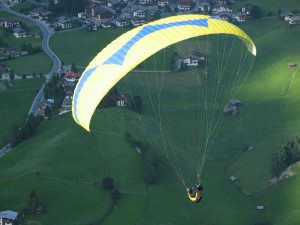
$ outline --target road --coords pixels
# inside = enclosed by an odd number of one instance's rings
[[[42,48],[46,54],[50,57],[53,62],[53,66],[51,70],[51,71],[44,75],[46,79],[45,83],[49,82],[54,74],[59,73],[60,71],[61,66],[61,62],[60,60],[49,47],[49,41],[50,37],[54,34],[54,29],[49,27],[45,22],[31,18],[31,17],[14,11],[9,8],[3,1],[0,1],[0,4],[1,10],[5,11],[15,16],[31,22],[38,26],[39,26],[43,33]],[[44,90],[45,84],[44,84],[34,99],[28,114],[32,114],[37,115],[38,109],[39,101],[44,98]],[[11,150],[11,148],[10,144],[9,144],[2,149],[0,149],[0,157],[4,155],[6,153]]]
[[[46,83],[50,81],[53,75],[59,72],[61,67],[61,62],[60,60],[49,47],[49,41],[50,37],[54,34],[54,29],[49,27],[45,22],[35,19],[34,19],[29,16],[16,12],[12,10],[2,1],[0,1],[0,3],[1,9],[20,18],[27,20],[33,23],[38,26],[39,26],[43,33],[42,48],[46,54],[50,57],[53,62],[53,66],[51,71],[46,74],[45,75],[46,79]],[[38,93],[33,102],[28,114],[32,114],[37,115],[38,109],[38,104],[41,98],[42,100],[44,96],[44,88],[45,84],[44,84]]]

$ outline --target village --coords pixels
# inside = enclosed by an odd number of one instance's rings
[[[238,10],[233,10],[232,5],[234,1],[230,0],[179,0],[175,1],[167,0],[135,0],[131,1],[127,0],[90,0],[89,5],[85,7],[84,11],[79,12],[77,16],[62,16],[54,17],[48,7],[44,6],[38,6],[23,13],[33,18],[43,21],[53,28],[57,31],[71,29],[77,27],[83,27],[90,31],[95,31],[103,28],[118,27],[139,26],[156,19],[178,14],[208,14],[220,19],[232,22],[244,22],[260,17],[260,10],[257,6],[250,4],[246,4]],[[28,34],[19,21],[11,18],[7,18],[0,21],[0,26],[11,29],[12,34],[17,38],[26,38]],[[291,25],[300,24],[300,16],[290,11],[280,11],[278,17]],[[22,0],[8,0],[8,4],[18,4]],[[53,4],[58,4],[60,0],[55,0]]]

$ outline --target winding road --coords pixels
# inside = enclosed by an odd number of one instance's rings
[[[5,11],[15,16],[31,22],[38,26],[39,26],[43,33],[42,48],[46,54],[50,57],[53,62],[53,66],[51,70],[46,74],[45,75],[46,81],[45,83],[49,82],[54,74],[59,73],[60,71],[61,66],[61,62],[60,60],[50,48],[49,45],[49,41],[50,37],[54,34],[54,29],[49,27],[46,23],[39,20],[34,19],[29,16],[16,12],[10,9],[8,5],[7,5],[2,1],[0,1],[0,4],[1,10]],[[37,115],[38,109],[39,101],[44,98],[44,90],[45,84],[44,84],[39,91],[34,100],[28,113],[29,114]],[[10,150],[10,144],[7,145],[7,146],[2,149],[0,149],[0,157],[4,154]]]

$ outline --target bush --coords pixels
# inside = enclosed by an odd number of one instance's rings
[[[104,190],[108,191],[114,189],[114,182],[113,178],[109,177],[105,177],[102,181],[102,186]]]

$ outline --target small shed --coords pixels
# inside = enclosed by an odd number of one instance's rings
[[[288,63],[288,68],[293,68],[297,66],[297,64],[295,63]]]
[[[226,106],[223,111],[224,114],[227,115],[235,115],[233,116],[237,115],[237,107],[235,106],[228,105],[230,106]]]
[[[237,181],[237,177],[232,175],[230,178],[230,179],[232,182],[236,182]]]
[[[242,105],[242,102],[240,100],[236,99],[231,99],[229,103],[231,106],[237,106]]]
[[[265,210],[265,206],[261,205],[257,205],[256,208],[256,210],[261,211]]]

